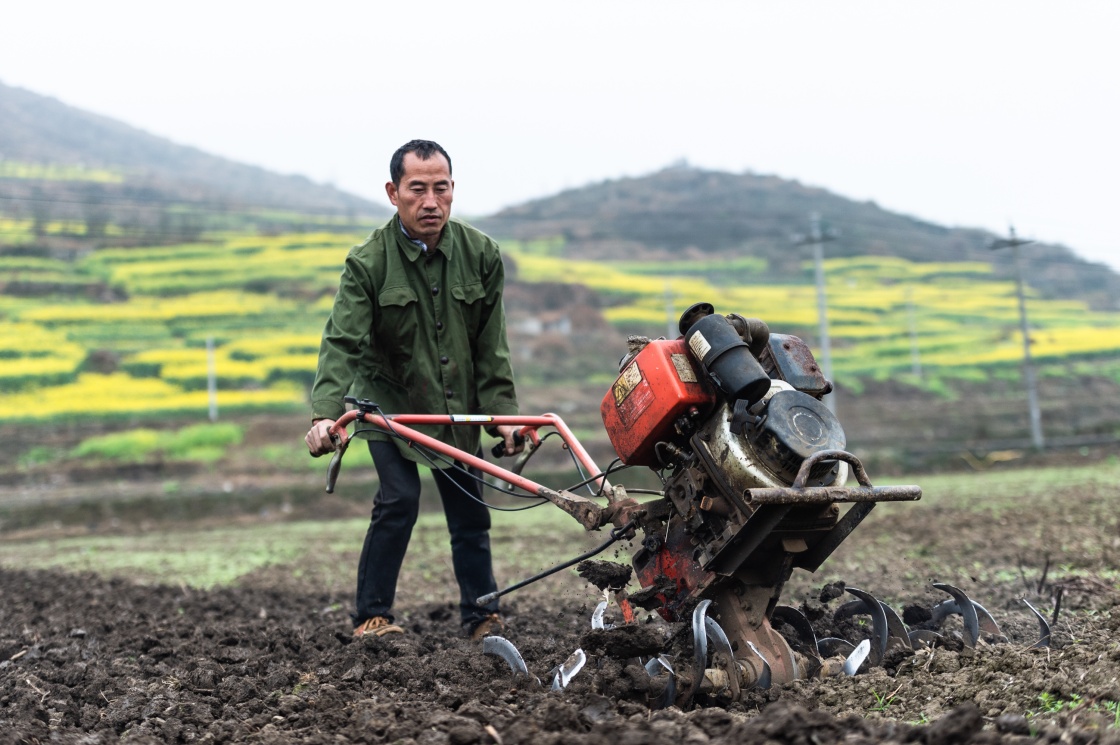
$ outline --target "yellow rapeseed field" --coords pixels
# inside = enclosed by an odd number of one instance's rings
[[[303,406],[316,363],[320,335],[347,251],[363,237],[318,233],[279,236],[225,235],[178,246],[98,250],[74,263],[6,257],[0,268],[10,280],[32,274],[57,280],[68,276],[108,282],[125,301],[101,302],[73,293],[34,299],[0,294],[0,421],[48,418],[81,406],[81,414],[98,417],[201,413],[207,409],[208,339],[216,344],[213,359],[221,408],[247,410]],[[827,307],[836,376],[873,377],[910,369],[915,348],[925,370],[961,371],[1018,364],[1022,354],[1014,283],[993,279],[989,266],[978,263],[915,263],[888,256],[827,260]],[[734,259],[725,273],[717,260],[684,265],[566,260],[561,239],[503,244],[518,282],[565,282],[586,285],[606,297],[605,319],[628,333],[662,336],[687,304],[711,301],[719,312],[762,317],[774,331],[799,335],[815,346],[818,330],[817,294],[808,271],[803,282],[779,285],[740,283],[761,265],[754,258]],[[1039,360],[1075,360],[1120,355],[1120,314],[1092,312],[1078,302],[1047,300],[1029,297],[1033,350]],[[116,368],[111,374],[90,373],[91,369]]]

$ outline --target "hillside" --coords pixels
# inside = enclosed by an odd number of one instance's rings
[[[990,261],[997,277],[1014,278],[1010,251],[991,251],[986,247],[995,236],[980,230],[948,228],[884,210],[872,202],[857,202],[824,190],[777,177],[701,170],[688,167],[672,167],[643,177],[609,180],[506,209],[477,223],[491,234],[521,240],[563,238],[565,257],[578,258],[632,260],[732,257],[756,257],[766,260],[768,270],[759,279],[778,280],[801,274],[803,262],[811,256],[810,248],[794,249],[793,234],[808,231],[809,214],[818,212],[837,236],[825,246],[828,257],[891,256],[922,262]],[[1120,276],[1099,264],[1086,262],[1062,245],[1033,244],[1020,248],[1029,285],[1049,296],[1081,299],[1096,309],[1116,309],[1120,301]]]
[[[48,232],[46,223],[72,220],[84,224],[84,237],[96,241],[117,227],[119,233],[144,233],[146,238],[173,233],[172,237],[191,237],[203,230],[234,225],[229,213],[270,211],[332,216],[352,220],[360,216],[388,215],[386,209],[359,197],[296,175],[282,175],[208,154],[192,147],[183,146],[109,118],[77,109],[52,98],[0,83],[0,216],[34,220],[39,238]]]

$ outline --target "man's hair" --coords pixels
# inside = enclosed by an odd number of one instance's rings
[[[404,172],[404,159],[407,153],[414,153],[422,160],[427,160],[437,153],[443,156],[447,161],[450,175],[451,171],[451,159],[445,150],[438,144],[433,141],[425,140],[412,140],[399,148],[393,155],[390,164],[391,181],[394,185],[399,186]]]

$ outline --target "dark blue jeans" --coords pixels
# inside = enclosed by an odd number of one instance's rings
[[[421,486],[417,464],[404,458],[393,442],[368,441],[369,447],[380,482],[359,562],[357,582],[356,611],[352,616],[355,627],[374,615],[394,619],[391,610],[400,571],[419,509]],[[452,563],[460,591],[460,610],[463,627],[468,630],[499,608],[496,600],[486,606],[478,606],[474,600],[497,589],[492,569],[489,533],[491,524],[489,509],[468,497],[468,493],[481,500],[481,486],[466,474],[455,469],[432,469],[442,502],[451,539]]]

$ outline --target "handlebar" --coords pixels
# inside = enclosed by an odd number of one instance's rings
[[[344,412],[329,429],[330,436],[337,446],[328,466],[326,493],[333,493],[341,465],[341,461],[350,440],[347,428],[351,423],[359,421],[372,426],[374,430],[391,434],[405,441],[480,470],[530,494],[541,496],[553,493],[550,489],[522,476],[521,472],[529,458],[543,441],[536,431],[542,427],[552,428],[586,472],[601,474],[601,470],[562,419],[555,414],[531,415],[426,415],[414,414],[386,415],[360,409]],[[426,435],[411,427],[422,425],[493,426],[515,426],[521,428],[514,436],[516,440],[526,446],[509,469],[505,468]],[[504,452],[504,441],[495,444],[491,451],[496,455]],[[595,480],[605,490],[612,488],[603,475]]]

